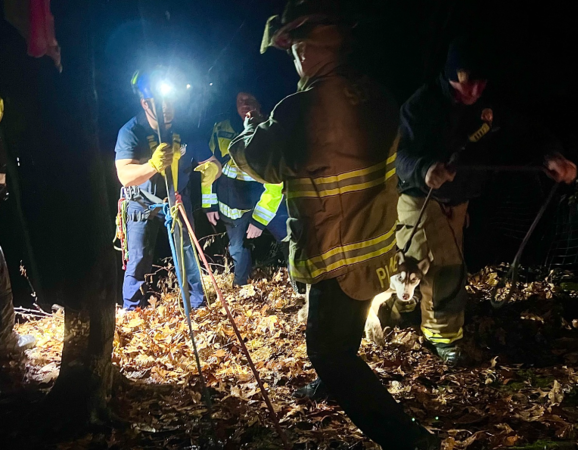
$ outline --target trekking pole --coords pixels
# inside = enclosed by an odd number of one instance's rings
[[[509,302],[515,292],[516,293],[519,274],[519,267],[522,254],[530,238],[549,205],[557,190],[560,183],[555,183],[551,189],[549,194],[538,212],[536,217],[531,225],[524,238],[507,273],[494,288],[490,300],[491,304],[495,309],[499,309]],[[501,300],[497,299],[498,290],[505,287],[508,279],[511,278],[511,287],[506,296]]]
[[[286,435],[281,428],[278,417],[268,395],[265,387],[253,362],[250,354],[246,346],[227,303],[216,281],[199,242],[187,216],[183,205],[179,202],[178,208],[188,230],[190,236],[208,272],[217,295],[220,301],[222,306],[225,311],[230,322],[241,347],[241,349],[246,358],[260,389],[262,395],[268,409],[276,430],[283,443],[284,449],[289,450],[292,448]]]

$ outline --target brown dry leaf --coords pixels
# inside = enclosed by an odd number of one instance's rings
[[[578,420],[561,406],[565,387],[578,384],[578,353],[571,336],[557,348],[567,365],[538,369],[509,364],[509,358],[489,353],[474,367],[462,370],[448,369],[424,345],[418,327],[389,330],[385,348],[363,340],[359,354],[378,374],[393,396],[402,403],[406,411],[428,428],[440,433],[446,450],[462,450],[470,446],[515,446],[530,435],[546,439],[572,439],[573,425]],[[289,429],[293,442],[304,448],[327,450],[336,446],[367,450],[375,448],[334,404],[321,402],[297,402],[290,394],[316,377],[307,355],[304,326],[298,321],[296,312],[304,302],[292,292],[286,270],[279,270],[265,280],[260,276],[244,288],[232,288],[231,274],[215,275],[285,429]],[[143,424],[142,430],[173,430],[170,435],[184,437],[184,441],[197,434],[196,421],[206,413],[193,350],[174,287],[168,287],[155,297],[158,302],[140,311],[126,312],[118,310],[113,352],[113,363],[131,382],[112,398],[116,408],[131,423]],[[214,418],[233,439],[232,449],[244,438],[247,450],[279,447],[256,381],[221,305],[217,303],[191,314],[204,377],[213,394]],[[36,335],[39,345],[28,353],[29,379],[53,382],[51,374],[59,367],[63,330],[63,313],[59,312],[51,317],[18,324],[17,331]],[[509,344],[511,329],[498,316],[482,316],[475,318],[478,333]],[[498,278],[496,270],[488,269],[470,277],[469,292],[484,301]],[[133,430],[139,437],[120,434],[114,444],[106,443],[101,448],[159,448],[146,439],[159,433]],[[522,301],[532,295],[547,298],[548,283],[535,283],[514,300]],[[274,441],[260,447],[248,437],[255,431],[253,427],[265,427]],[[528,318],[538,316],[549,323],[549,312],[524,306]],[[557,380],[541,398],[541,389],[532,384],[534,380]],[[524,323],[540,327],[541,320],[519,320]],[[85,449],[88,444],[70,445],[75,450]],[[153,384],[150,393],[142,388]],[[209,295],[214,297],[214,289],[210,286]],[[522,376],[521,369],[532,374]],[[548,424],[538,428],[536,422]],[[161,394],[157,389],[169,389]]]
[[[509,447],[514,446],[515,446],[520,438],[516,435],[511,435],[513,436],[508,436],[504,441],[504,445]]]
[[[562,386],[558,381],[559,380],[555,380],[552,388],[548,394],[548,398],[551,404],[554,405],[559,405],[563,402],[564,398],[564,394]]]

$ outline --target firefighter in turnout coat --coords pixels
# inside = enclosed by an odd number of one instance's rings
[[[350,28],[335,23],[333,12],[335,2],[300,1],[288,3],[280,25],[278,17],[269,20],[264,43],[291,51],[300,80],[298,92],[282,100],[267,119],[249,116],[245,122],[245,131],[232,141],[229,151],[237,167],[263,183],[284,183],[289,214],[290,270],[296,280],[310,285],[308,297],[307,350],[311,361],[327,388],[352,420],[365,434],[385,448],[405,449],[439,449],[439,441],[407,416],[365,362],[357,355],[372,297],[388,288],[389,274],[395,270],[396,180],[394,165],[397,145],[398,110],[389,96],[370,80],[357,74],[346,64],[344,52]]]

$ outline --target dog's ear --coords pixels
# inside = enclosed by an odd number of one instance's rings
[[[430,267],[430,261],[428,257],[425,257],[425,258],[418,262],[418,269],[425,275],[428,271]]]
[[[405,261],[405,256],[402,251],[398,250],[396,253],[397,264],[398,266],[402,265]]]

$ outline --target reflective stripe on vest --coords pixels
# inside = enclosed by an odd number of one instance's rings
[[[257,181],[251,177],[247,174],[242,171],[230,161],[225,164],[222,171],[222,174],[230,178],[239,180],[253,182]]]
[[[243,215],[252,210],[244,210],[232,208],[221,202],[219,202],[219,209],[222,214],[231,219],[235,220],[241,218]]]
[[[287,180],[287,199],[302,198],[319,198],[343,194],[371,188],[383,184],[389,179],[394,176],[396,172],[394,163],[396,159],[397,153],[395,153],[385,161],[376,165],[334,176],[314,178],[307,178],[291,179]]]

